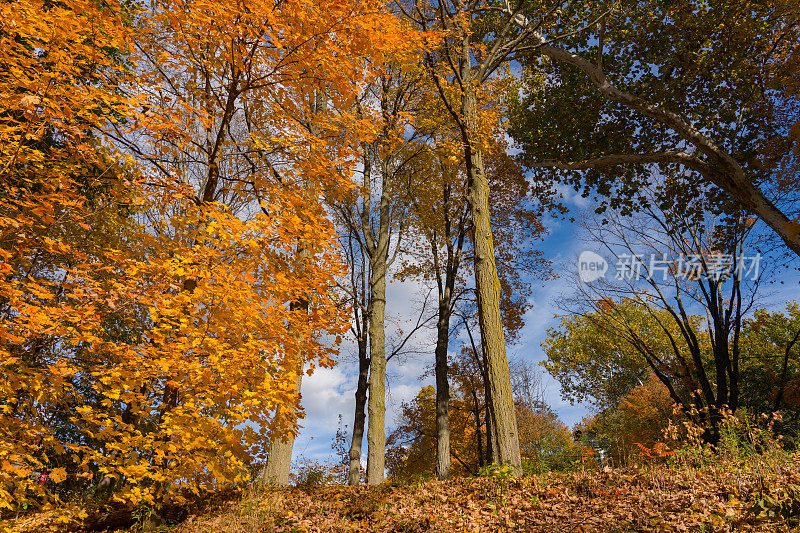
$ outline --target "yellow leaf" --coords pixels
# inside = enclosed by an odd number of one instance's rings
[[[49,476],[51,480],[55,483],[59,483],[65,480],[67,476],[66,472],[64,468],[56,468],[50,472]]]

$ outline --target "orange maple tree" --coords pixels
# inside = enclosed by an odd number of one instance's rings
[[[247,479],[252,461],[265,449],[269,427],[295,428],[296,416],[274,416],[280,406],[297,405],[296,374],[303,364],[330,365],[333,351],[322,335],[341,335],[345,322],[332,293],[333,278],[342,268],[332,249],[334,234],[314,191],[348,188],[354,161],[351,145],[372,132],[355,114],[339,112],[371,72],[369,66],[399,45],[403,35],[387,36],[395,20],[371,2],[155,2],[129,9],[113,2],[28,0],[0,6],[0,173],[0,364],[6,377],[0,385],[0,508],[51,500],[56,492],[33,473],[46,473],[57,487],[81,488],[105,478],[112,482],[115,498],[135,503],[156,503]],[[318,107],[320,93],[340,105]],[[308,301],[307,308],[288,305],[301,299]]]

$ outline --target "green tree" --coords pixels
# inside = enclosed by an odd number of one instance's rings
[[[800,306],[794,301],[787,304],[785,311],[769,311],[762,309],[758,310],[745,323],[742,334],[742,405],[751,414],[781,412],[783,420],[777,424],[777,430],[796,439],[798,425],[800,421]]]
[[[644,383],[648,374],[648,363],[631,345],[630,341],[613,329],[605,326],[602,311],[595,313],[563,316],[558,327],[549,329],[547,337],[543,344],[547,359],[540,364],[560,383],[563,398],[573,403],[586,403],[593,409],[601,411],[615,407],[636,387]],[[667,335],[658,335],[658,323],[632,301],[618,306],[618,312],[626,316],[634,331],[641,334],[649,331],[648,338],[657,353],[666,353],[670,348]]]
[[[773,76],[793,53],[796,58],[799,28],[796,2],[784,0],[728,0],[663,2],[627,0],[614,3],[597,3],[588,8],[600,19],[589,23],[586,31],[554,43],[546,26],[534,34],[525,63],[525,82],[509,132],[523,146],[522,160],[531,168],[556,168],[563,172],[544,174],[607,197],[599,205],[635,209],[649,202],[638,194],[642,184],[651,182],[655,170],[672,179],[656,200],[660,205],[681,209],[698,191],[710,189],[715,210],[729,202],[761,218],[795,254],[800,254],[800,227],[795,220],[797,210],[796,179],[778,170],[773,172],[760,156],[771,143],[779,160],[792,145],[771,142],[786,133],[786,124],[776,108],[796,101],[796,94],[780,89]],[[541,20],[522,11],[515,19],[520,28],[535,27]],[[560,11],[569,17],[572,1]],[[512,12],[512,5],[504,0],[504,10]]]

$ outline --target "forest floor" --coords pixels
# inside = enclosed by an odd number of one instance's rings
[[[281,489],[251,488],[242,493],[222,498],[200,510],[190,511],[181,523],[155,530],[179,533],[352,532],[440,531],[453,532],[501,531],[557,532],[700,531],[708,532],[737,531],[800,531],[800,455],[791,462],[753,475],[752,465],[745,465],[746,475],[734,468],[679,468],[654,465],[617,470],[609,469],[506,479],[488,477],[460,478],[447,482],[430,481],[410,484],[385,484],[375,487],[316,486]],[[53,531],[54,524],[40,516],[16,520],[7,531],[29,532]],[[143,527],[134,525],[123,531],[141,531]],[[66,530],[63,523],[56,531]]]
[[[432,481],[416,484],[350,488],[338,487],[293,488],[280,491],[252,492],[224,513],[189,518],[176,530],[181,533],[232,532],[284,532],[307,531],[343,532],[444,531],[451,532],[506,531],[565,532],[614,531],[790,531],[798,526],[800,511],[800,465],[799,461],[781,473],[771,488],[752,486],[738,482],[734,473],[653,468],[553,474],[510,480],[486,478],[462,478],[447,482]],[[787,487],[797,487],[797,494]]]

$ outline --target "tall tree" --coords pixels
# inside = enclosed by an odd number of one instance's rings
[[[271,435],[267,455],[267,460],[262,473],[262,479],[269,483],[283,486],[288,485],[294,440],[294,433],[290,431],[273,431]],[[295,116],[296,122],[301,125],[306,132],[313,137],[318,138],[323,135],[323,129],[318,121],[327,112],[328,97],[324,90],[317,90],[312,93],[313,100],[308,113],[304,116]],[[311,295],[305,293],[289,304],[293,310],[308,314]],[[310,259],[310,253],[305,243],[299,238],[296,249],[297,260],[302,263]],[[296,377],[295,393],[299,396],[302,384],[303,364],[302,359],[294,370]],[[318,199],[317,187],[312,183],[306,185],[306,196],[312,202]],[[299,414],[290,414],[296,422]],[[278,171],[273,168],[273,173],[277,175]],[[253,127],[248,127],[249,131],[253,131]]]
[[[414,188],[411,227],[420,233],[422,238],[416,240],[414,247],[409,250],[409,257],[417,256],[401,270],[401,276],[410,276],[432,278],[436,286],[438,298],[435,351],[436,411],[436,474],[439,479],[448,479],[450,475],[450,445],[448,355],[451,325],[450,319],[463,287],[460,270],[464,254],[464,246],[468,228],[468,213],[462,194],[463,180],[459,172],[461,158],[456,155],[443,154],[435,149],[426,151],[415,163],[420,169]]]
[[[348,228],[340,237],[340,248],[349,267],[348,279],[342,284],[352,310],[350,331],[356,342],[358,363],[358,375],[355,393],[354,419],[348,455],[348,485],[354,486],[360,484],[362,471],[361,456],[366,415],[369,369],[370,365],[368,348],[369,308],[370,292],[367,281],[369,277],[369,263],[363,248],[354,235],[356,228]]]
[[[376,109],[373,119],[377,130],[375,139],[360,145],[362,185],[342,201],[338,199],[334,207],[347,234],[358,242],[358,248],[367,258],[361,268],[367,277],[366,298],[366,332],[362,332],[369,344],[368,401],[369,426],[367,433],[368,447],[367,482],[374,485],[383,481],[385,466],[385,387],[387,358],[385,333],[387,276],[400,250],[406,227],[407,206],[409,202],[410,180],[413,170],[411,163],[419,154],[420,150],[416,132],[406,133],[412,126],[411,117],[419,103],[420,83],[419,75],[403,65],[387,63],[381,76],[365,88],[357,104],[360,114],[370,114],[370,109]],[[363,424],[360,401],[364,400],[363,389],[357,388],[356,418],[351,446],[351,483],[356,483],[361,445],[360,440]],[[367,372],[363,367],[359,374],[359,382]],[[360,365],[366,362],[360,356]]]
[[[465,280],[470,271],[471,247],[467,246],[466,237],[469,230],[469,211],[465,201],[466,183],[463,177],[463,158],[452,141],[454,133],[439,125],[438,132],[439,140],[415,162],[425,168],[417,173],[419,179],[415,183],[410,231],[421,234],[414,247],[409,247],[406,263],[399,274],[435,282],[438,296],[437,338],[435,352],[435,368],[437,399],[437,477],[447,479],[450,461],[448,450],[448,351],[452,334],[451,318],[457,305],[474,297]],[[547,267],[534,243],[545,233],[539,218],[543,206],[528,199],[528,185],[518,167],[505,153],[505,145],[495,140],[492,152],[487,153],[487,173],[493,200],[490,206],[491,220],[498,236],[497,254],[502,264],[498,274],[501,286],[500,306],[506,341],[512,341],[522,326],[525,313],[529,308],[530,288],[534,278],[547,276]],[[502,102],[495,99],[492,107],[502,108]],[[440,108],[438,116],[447,119],[446,113]],[[425,113],[427,117],[437,116],[436,112]]]
[[[376,47],[364,28],[389,27],[394,22],[373,5],[239,5],[225,9],[189,2],[159,2],[148,11],[124,12],[118,5],[70,0],[64,3],[28,2],[22,6],[3,3],[1,92],[8,104],[2,118],[1,208],[3,272],[0,360],[3,366],[0,455],[4,490],[14,484],[21,499],[32,485],[26,481],[32,469],[48,469],[56,483],[108,476],[117,479],[117,497],[135,503],[159,503],[169,491],[176,496],[246,479],[248,464],[260,453],[267,427],[291,427],[296,422],[275,412],[276,406],[297,404],[296,381],[300,361],[331,365],[332,350],[320,342],[321,333],[338,334],[343,324],[331,287],[340,266],[331,253],[332,229],[319,202],[307,195],[308,180],[344,189],[353,163],[343,131],[368,138],[357,121],[319,116],[325,135],[307,135],[286,109],[310,109],[316,89],[324,86],[333,101],[346,100],[369,75],[362,62],[398,44],[391,33]],[[52,426],[49,413],[69,411],[75,429],[65,433]],[[292,304],[310,296],[309,313]],[[124,62],[117,51],[135,44]],[[299,241],[307,252],[307,260],[296,252]],[[298,9],[309,15],[297,24]],[[81,240],[80,230],[96,233]],[[122,68],[130,61],[133,77]]]
[[[156,117],[183,127],[152,139],[150,152],[143,150],[140,136],[127,147],[160,173],[171,172],[180,175],[187,185],[197,187],[196,202],[222,202],[243,219],[259,212],[269,216],[266,204],[275,192],[292,196],[286,206],[295,213],[296,251],[300,265],[315,255],[305,233],[327,217],[320,195],[340,195],[351,185],[347,177],[357,162],[351,149],[373,135],[372,128],[349,110],[363,83],[368,83],[376,73],[364,61],[381,58],[408,44],[399,40],[403,31],[373,47],[363,25],[383,20],[388,31],[396,20],[379,12],[379,6],[370,2],[355,2],[329,9],[325,6],[261,5],[256,10],[245,4],[216,18],[212,10],[189,2],[166,3],[166,7],[155,8],[153,19],[146,19],[142,26],[149,39],[139,42],[141,76],[149,101]],[[271,433],[264,477],[277,484],[287,484],[296,424],[302,412],[298,402],[303,364],[296,367],[295,401],[280,407],[275,418],[288,424],[277,424]],[[290,306],[298,313],[306,313],[311,295],[299,293]],[[297,9],[309,9],[314,16],[301,24],[289,20]],[[189,23],[180,14],[192,8],[198,16]],[[165,34],[170,36],[168,48],[162,45]],[[166,99],[170,104],[168,110],[158,104]],[[348,57],[341,62],[333,58]]]
[[[459,133],[459,143],[464,156],[471,224],[474,269],[482,347],[486,355],[495,424],[495,462],[509,464],[518,470],[521,464],[500,307],[501,291],[490,219],[489,185],[486,174],[484,160],[493,123],[492,110],[482,106],[482,93],[492,91],[493,75],[532,33],[532,29],[518,29],[511,16],[498,15],[496,10],[480,1],[452,0],[429,9],[419,2],[405,11],[406,15],[425,30],[438,29],[444,37],[436,47],[426,52],[425,63],[439,94]]]

